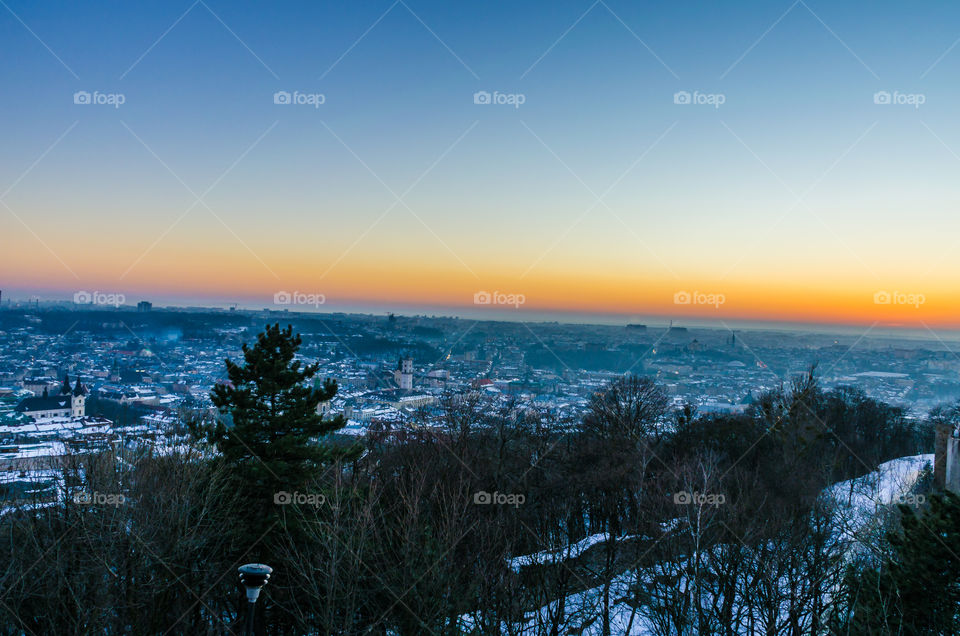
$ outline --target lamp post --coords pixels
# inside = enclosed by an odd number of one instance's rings
[[[254,624],[255,604],[262,589],[267,583],[273,570],[271,567],[264,564],[254,563],[249,563],[238,568],[241,584],[245,587],[248,604],[245,634],[248,636],[253,636],[254,632]]]

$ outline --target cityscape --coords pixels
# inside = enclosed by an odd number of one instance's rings
[[[960,357],[953,346],[932,331],[927,338],[862,333],[688,327],[672,324],[597,325],[553,322],[517,322],[417,315],[316,313],[277,308],[255,310],[154,307],[151,302],[105,308],[92,303],[8,301],[2,306],[0,373],[0,445],[7,470],[35,466],[37,458],[62,455],[72,449],[107,448],[113,442],[135,445],[176,443],[188,413],[215,412],[210,393],[216,384],[228,381],[223,361],[242,357],[241,345],[270,323],[293,324],[304,339],[298,357],[318,367],[318,378],[334,380],[340,388],[335,397],[318,405],[318,414],[344,416],[342,434],[362,436],[370,429],[386,430],[441,421],[445,397],[470,394],[482,397],[490,409],[507,407],[521,413],[547,414],[573,423],[588,411],[591,396],[624,374],[645,375],[662,385],[674,408],[691,405],[698,413],[744,413],[756,398],[815,368],[823,387],[856,387],[874,399],[902,408],[908,418],[921,422],[938,405],[960,401]]]
[[[163,0],[132,3],[0,0],[0,322],[0,636],[950,636],[960,634],[960,222],[957,212],[960,159],[960,4],[939,2],[528,0],[524,2]]]

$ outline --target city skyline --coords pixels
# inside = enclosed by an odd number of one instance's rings
[[[953,186],[960,163],[960,127],[951,115],[958,93],[950,81],[959,64],[955,7],[812,3],[650,6],[608,1],[449,8],[439,3],[400,2],[344,7],[292,3],[281,14],[213,1],[128,8],[103,3],[103,15],[75,7],[47,8],[12,1],[0,8],[4,53],[18,61],[0,71],[10,91],[0,108],[7,132],[0,160],[0,230],[8,239],[0,259],[6,293],[66,298],[79,291],[266,305],[279,291],[324,295],[324,310],[350,306],[476,308],[474,294],[495,291],[524,298],[516,316],[578,314],[943,328],[956,328],[960,297],[951,274],[958,264]]]

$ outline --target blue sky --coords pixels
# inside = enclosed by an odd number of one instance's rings
[[[0,227],[17,245],[1,263],[23,289],[97,288],[166,293],[179,288],[201,296],[265,295],[282,285],[324,289],[330,298],[378,299],[393,271],[400,300],[455,305],[477,287],[508,286],[525,292],[541,310],[659,311],[662,290],[711,285],[743,300],[743,316],[809,318],[787,301],[762,312],[771,284],[796,291],[816,289],[827,272],[837,272],[836,289],[808,301],[830,314],[834,296],[892,287],[919,289],[949,305],[960,300],[947,296],[957,225],[955,187],[960,137],[955,111],[960,53],[960,10],[955,3],[697,2],[356,3],[144,2],[29,3],[4,0],[0,15],[2,149],[0,172],[6,176]],[[74,105],[75,91],[123,94],[121,107]],[[321,107],[275,105],[276,90],[324,95]],[[474,104],[476,91],[523,95],[522,107]],[[674,104],[676,92],[722,96],[722,106]],[[876,92],[923,97],[922,106],[875,104]],[[587,293],[611,278],[621,285],[603,296]],[[557,290],[567,283],[585,290],[566,302]],[[659,290],[629,300],[624,284]],[[435,296],[425,293],[442,270]]]

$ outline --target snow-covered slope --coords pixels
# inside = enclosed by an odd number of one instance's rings
[[[910,493],[925,468],[933,463],[933,454],[904,457],[883,463],[875,471],[856,479],[837,483],[824,491],[823,496],[833,502],[838,525],[844,539],[838,543],[852,559],[873,532],[882,532],[885,514],[896,503],[909,503],[917,501]],[[684,568],[655,566],[642,572],[629,570],[611,580],[609,594],[610,603],[609,616],[611,633],[629,636],[650,636],[658,632],[643,615],[626,602],[632,587],[642,587],[654,577],[668,576]],[[562,604],[566,633],[584,636],[602,636],[602,609],[604,605],[604,586],[599,586],[566,597]],[[588,549],[609,539],[606,534],[598,534],[561,548],[515,557],[509,561],[511,568],[518,572],[522,567],[538,563],[555,563],[579,557]],[[561,601],[555,601],[534,612],[529,612],[522,623],[504,627],[503,633],[530,635],[539,634],[561,610]],[[464,616],[460,618],[462,632],[470,632],[475,624],[473,617]],[[664,527],[669,531],[676,528]]]
[[[923,496],[912,495],[911,491],[924,469],[933,464],[934,454],[924,454],[895,459],[881,464],[877,470],[855,479],[837,483],[824,492],[824,497],[831,499],[835,504],[837,525],[848,541],[848,558],[852,559],[861,554],[871,545],[875,545],[877,540],[886,531],[885,524],[896,503],[923,504]]]

